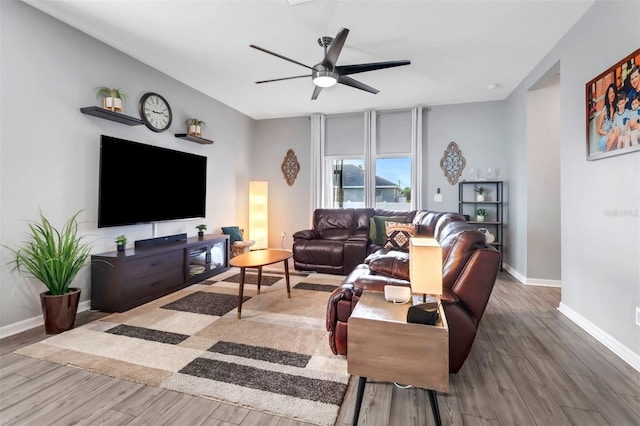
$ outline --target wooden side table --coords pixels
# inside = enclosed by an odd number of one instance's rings
[[[348,374],[360,376],[357,393],[353,426],[357,424],[367,378],[410,385],[427,389],[436,425],[441,424],[435,391],[448,392],[449,384],[449,332],[443,308],[439,305],[439,321],[433,326],[406,322],[407,311],[411,304],[396,304],[386,301],[382,292],[365,291],[348,320]]]

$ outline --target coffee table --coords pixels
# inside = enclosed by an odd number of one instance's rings
[[[237,318],[240,319],[243,300],[243,295],[245,279],[245,272],[246,268],[258,268],[257,290],[257,294],[260,294],[260,289],[262,273],[262,267],[268,265],[282,261],[284,261],[284,265],[287,293],[287,297],[291,298],[290,289],[290,281],[289,274],[288,259],[292,257],[292,252],[287,250],[269,249],[257,250],[242,254],[232,258],[228,263],[232,266],[241,268],[241,273],[239,289],[239,297],[237,314]]]
[[[406,322],[407,311],[411,304],[396,304],[385,301],[384,293],[365,290],[359,300],[348,321],[348,354],[347,361],[349,374],[359,377],[353,425],[357,425],[367,377],[385,381],[420,387],[427,390],[435,422],[439,426],[441,422],[435,391],[448,392],[449,382],[449,330],[442,305],[438,307],[440,317],[434,326]]]

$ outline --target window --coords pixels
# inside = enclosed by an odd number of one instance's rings
[[[313,152],[317,152],[316,157],[317,171],[314,175],[314,187],[313,208],[325,207],[334,208],[357,208],[368,207],[404,211],[419,208],[421,191],[421,162],[422,108],[415,108],[410,110],[377,112],[369,111],[363,113],[326,116],[318,115],[312,118]]]
[[[330,207],[335,208],[360,208],[365,207],[365,168],[363,159],[335,159],[330,161],[332,172],[332,202]]]
[[[411,210],[411,157],[399,157],[397,158],[377,158],[375,162],[375,202],[374,207],[384,209],[406,211]]]

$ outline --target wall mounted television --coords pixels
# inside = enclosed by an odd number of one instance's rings
[[[100,151],[98,223],[99,228],[182,219],[205,217],[207,157],[154,146],[102,135]]]

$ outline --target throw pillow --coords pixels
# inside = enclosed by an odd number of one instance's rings
[[[375,241],[377,236],[377,233],[375,221],[373,217],[371,217],[370,220],[370,227],[369,238],[371,241]]]
[[[408,223],[386,222],[386,241],[384,247],[388,249],[396,249],[409,250],[410,239],[416,235],[416,225],[412,223]]]
[[[221,228],[223,233],[230,236],[230,246],[234,246],[232,245],[237,241],[243,241],[243,237],[239,227],[237,226],[230,226],[228,227],[223,227]]]
[[[384,245],[386,238],[386,230],[385,224],[387,221],[396,222],[405,222],[405,217],[395,217],[377,216],[373,216],[374,222],[375,222],[376,236],[375,238],[372,238],[373,242],[379,245]]]

